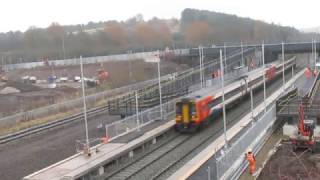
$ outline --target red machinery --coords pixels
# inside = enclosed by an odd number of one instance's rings
[[[315,144],[314,133],[315,125],[315,121],[311,119],[305,120],[304,108],[302,104],[300,104],[299,109],[299,115],[298,128],[298,132],[297,136],[294,137],[296,138],[291,138],[291,141],[294,146],[294,149],[301,148],[308,148],[312,151],[314,151]]]
[[[99,84],[101,84],[105,82],[108,78],[109,77],[109,73],[106,71],[102,69],[100,69],[99,71],[98,69],[98,73],[97,77],[98,75]]]

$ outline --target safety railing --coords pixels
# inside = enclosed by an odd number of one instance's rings
[[[180,97],[189,94],[189,88],[194,89],[193,85],[199,83],[200,77],[200,70],[204,75],[204,86],[210,86],[219,82],[220,82],[220,77],[216,77],[212,80],[212,73],[220,70],[220,63],[219,58],[212,60],[208,61],[203,65],[202,69],[198,66],[189,69],[183,72],[176,74],[173,78],[163,82],[161,82],[162,97],[162,101],[166,102],[174,98]],[[126,97],[120,97],[116,99],[108,101],[109,109],[109,114],[116,115],[130,115],[134,114],[135,106],[135,91],[130,93],[126,94]],[[159,101],[159,90],[157,84],[153,84],[138,91],[139,105],[139,109],[152,107],[157,105]],[[229,81],[239,77],[244,73],[245,73],[249,70],[245,67],[237,70],[232,69],[239,64],[239,60],[232,61],[236,58],[241,56],[241,51],[232,52],[230,56],[226,58],[225,75],[225,81]],[[252,49],[248,49],[243,52],[246,53],[252,51]]]
[[[118,137],[139,129],[140,128],[156,120],[160,120],[161,115],[160,113],[161,109],[159,105],[149,109],[139,112],[138,119],[136,114],[135,114],[124,119],[119,121],[113,122],[115,123],[105,125],[106,132],[106,136],[111,140],[112,140]],[[162,105],[162,116],[164,120],[171,116],[175,113],[175,105],[176,101],[180,98],[176,98],[172,100],[167,102]],[[212,80],[212,84],[211,82],[204,86],[210,87],[208,86],[214,86],[221,89],[221,85],[220,78],[219,78],[217,79]],[[193,84],[195,85],[191,86],[185,95],[190,94],[195,91],[201,90],[201,86],[198,84]],[[234,74],[228,73],[230,74],[226,74],[226,75],[230,81],[231,81],[238,78],[238,76],[234,76]]]
[[[304,97],[300,97],[296,94],[299,93],[295,90],[296,91],[293,91],[286,96],[281,98],[277,101],[277,115],[280,116],[294,116],[299,115],[299,109],[301,105],[303,106],[304,110],[304,114],[308,116],[314,116],[316,117],[320,115],[320,102],[311,100],[311,98]]]
[[[269,109],[266,113],[262,112],[254,119],[259,119],[259,121],[254,122],[250,128],[241,136],[223,152],[220,156],[216,158],[216,179],[229,179],[238,169],[238,167],[234,166],[236,163],[241,164],[245,164],[245,158],[244,154],[248,148],[252,145],[253,142],[258,142],[264,134],[263,132],[267,131],[268,127],[272,127],[271,126],[275,120],[276,114],[276,109],[274,105],[268,107]],[[262,147],[256,146],[253,149],[254,153]],[[240,162],[238,162],[240,156]]]
[[[107,124],[105,127],[106,131],[106,135],[110,141],[111,140],[133,131],[137,130],[150,123],[157,120],[161,120],[161,116],[162,117],[164,121],[166,119],[174,114],[175,110],[175,104],[177,100],[176,99],[169,102],[162,104],[162,116],[161,114],[161,110],[160,105],[157,106],[141,112],[137,115],[130,116],[122,120],[118,121],[115,122],[111,124]]]

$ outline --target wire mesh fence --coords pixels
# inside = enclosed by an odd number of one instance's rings
[[[141,112],[137,115],[130,116],[122,120],[118,121],[115,122],[111,124],[107,124],[105,127],[106,131],[106,136],[111,140],[112,140],[120,136],[128,133],[138,129],[152,122],[157,120],[161,120],[161,118],[166,119],[170,116],[175,112],[175,104],[176,100],[172,100],[172,101],[162,104],[162,116],[161,114],[161,110],[160,105]]]
[[[13,125],[20,122],[26,122],[30,120],[41,118],[47,118],[51,115],[56,116],[52,118],[57,118],[61,117],[70,113],[76,113],[81,111],[82,109],[83,102],[82,98],[75,98],[77,99],[67,100],[63,102],[46,106],[41,107],[36,109],[27,111],[17,112],[11,115],[0,118],[0,126],[4,127]],[[158,79],[149,80],[115,89],[94,94],[86,96],[86,102],[89,108],[93,108],[101,106],[105,106],[107,100],[112,99],[113,96],[126,92],[140,88],[153,83],[157,83]],[[169,78],[168,76],[164,76],[163,79]]]
[[[209,86],[214,85],[220,82],[220,62],[218,58],[213,60],[209,60],[203,64],[203,67],[197,66],[176,74],[171,78],[162,80],[161,84],[162,98],[162,102],[167,102],[172,99],[180,97],[188,94],[192,91],[196,90],[200,87],[195,85],[199,84],[201,78],[199,77],[203,76],[203,86]],[[135,114],[135,92],[132,92],[125,95],[112,100],[108,101],[109,110],[109,114],[114,115],[118,115],[127,116]],[[242,52],[238,50],[231,53],[224,61],[226,65],[224,70],[225,72],[225,81],[230,81],[241,76],[244,73],[248,71],[248,68],[244,66],[242,68],[234,69],[234,67],[239,67],[239,62],[241,65],[241,58]],[[139,90],[138,89],[139,99],[139,109],[146,109],[155,106],[159,104],[159,88],[158,84],[153,84]],[[254,48],[246,49],[243,53],[247,54],[253,52]]]
[[[152,92],[152,96],[149,96],[140,92],[139,94],[138,103],[135,102],[134,93],[129,97],[125,98],[120,101],[114,102],[117,106],[115,108],[122,108],[126,110],[130,110],[130,116],[124,119],[105,126],[106,130],[106,135],[111,140],[128,133],[138,129],[143,126],[152,122],[156,120],[160,120],[161,115],[160,112],[161,112],[159,104],[159,93],[157,90],[158,86],[155,86],[156,91]],[[174,85],[171,83],[167,84],[165,89],[162,85],[163,98],[165,98],[165,102],[162,106],[162,114],[163,120],[170,116],[174,114],[175,110],[175,104],[178,98],[192,93],[201,89],[199,82],[200,76],[200,71],[199,67],[185,72],[174,80]],[[226,80],[231,82],[236,79],[241,75],[249,71],[247,68],[242,68],[244,69],[235,72],[230,71],[225,74]],[[221,79],[219,78],[212,79],[212,78],[208,78],[205,82],[205,87],[214,86],[221,89]],[[208,70],[215,65],[219,65],[219,61],[212,61],[207,63],[203,71],[207,73],[207,76],[211,76],[212,70]],[[230,58],[241,56],[241,52],[237,51],[235,54],[227,58],[227,60]],[[236,65],[233,61],[226,65],[226,68],[233,67]],[[137,118],[136,111],[136,105],[138,104],[138,109],[141,111]],[[186,91],[182,91],[181,89],[187,89]],[[175,91],[175,94],[171,93]]]
[[[231,144],[227,150],[223,151],[220,156],[216,157],[216,179],[228,179],[238,170],[236,165],[245,164],[245,153],[252,144],[260,142],[261,138],[264,134],[263,132],[267,131],[267,130],[275,120],[276,113],[276,109],[275,105],[271,105],[273,106],[269,106],[269,110],[265,113],[263,112],[258,115],[255,119],[260,119],[257,121],[241,136],[235,142]],[[253,146],[253,151],[256,152],[259,148],[259,146]]]

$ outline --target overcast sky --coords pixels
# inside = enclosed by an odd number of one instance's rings
[[[0,17],[0,32],[4,32],[12,30],[20,30],[25,31],[29,26],[46,27],[52,22],[57,22],[64,25],[73,24],[85,24],[90,21],[125,20],[139,13],[143,15],[145,19],[149,19],[155,16],[161,18],[169,18],[173,17],[180,18],[181,11],[186,8],[202,9],[238,15],[239,16],[252,18],[283,25],[292,26],[299,28],[306,28],[320,26],[320,0],[306,0],[302,1],[294,0],[125,0],[47,0],[1,0]]]

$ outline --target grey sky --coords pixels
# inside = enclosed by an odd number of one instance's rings
[[[292,0],[211,0],[121,0],[31,0],[2,0],[0,14],[0,32],[5,32],[11,30],[20,30],[25,31],[29,26],[46,27],[52,22],[57,22],[64,25],[71,24],[84,24],[90,21],[124,20],[141,12],[145,19],[149,19],[155,16],[161,18],[169,18],[174,17],[179,18],[181,11],[185,8],[190,8],[203,9],[233,14],[244,17],[248,17],[278,24],[292,26],[299,28],[306,28],[320,26],[319,16],[320,0],[306,0],[302,1]]]

